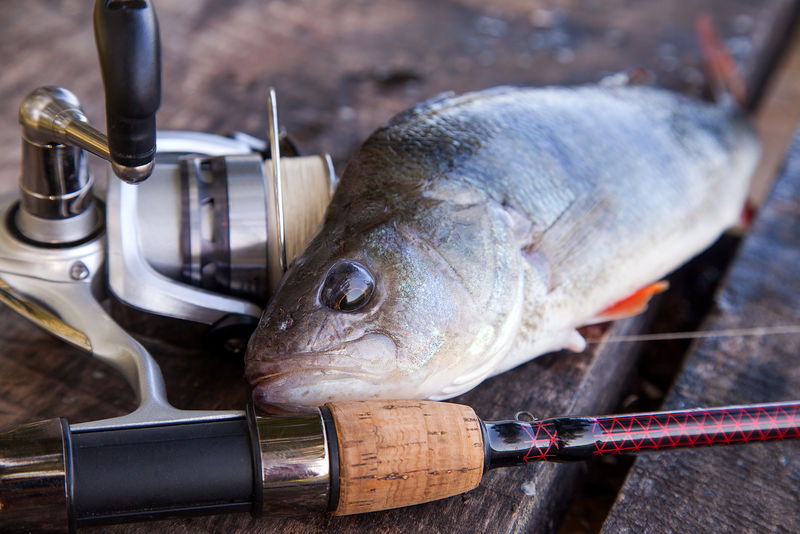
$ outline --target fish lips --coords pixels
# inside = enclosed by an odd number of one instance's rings
[[[322,404],[331,400],[362,400],[376,398],[386,388],[397,369],[397,345],[388,334],[372,332],[366,334],[360,338],[323,351],[312,351],[287,354],[264,354],[247,362],[247,377],[253,389],[253,400],[257,407],[285,403],[298,404]]]

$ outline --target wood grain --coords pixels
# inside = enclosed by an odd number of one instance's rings
[[[400,110],[448,89],[460,92],[504,84],[535,85],[591,82],[634,65],[654,70],[658,85],[699,94],[703,84],[691,23],[699,12],[711,12],[725,39],[737,41],[736,58],[748,77],[770,52],[768,40],[796,2],[792,0],[706,0],[682,2],[612,0],[593,2],[471,0],[384,2],[239,0],[235,2],[158,0],[163,51],[163,102],[158,117],[159,128],[219,132],[239,130],[263,137],[266,130],[266,92],[271,85],[277,88],[280,120],[304,154],[332,153],[339,170],[365,136]],[[316,515],[292,519],[243,515],[182,518],[169,521],[91,528],[86,532],[137,533],[164,532],[449,532],[556,531],[583,467],[575,465],[537,465],[489,472],[480,486],[468,494],[407,509],[347,517]],[[77,94],[93,124],[105,124],[101,81],[91,29],[91,3],[60,0],[0,2],[0,57],[5,58],[0,83],[0,191],[15,190],[20,163],[17,106],[28,91],[43,84],[63,85]],[[4,308],[0,315],[0,426],[60,416],[74,423],[123,414],[135,408],[135,399],[122,378],[101,363],[54,340]],[[507,418],[523,408],[542,416],[606,412],[614,408],[636,360],[635,345],[600,345],[581,355],[550,354],[490,380],[456,401],[471,406],[485,419]],[[240,361],[203,351],[202,336],[172,327],[173,344],[144,338],[165,374],[170,402],[181,408],[241,409],[249,397]],[[610,334],[641,332],[646,318],[615,323]],[[101,184],[105,166],[91,161]]]
[[[463,493],[475,488],[483,476],[484,448],[479,421],[471,407],[456,404],[418,401],[328,403],[335,423],[340,457],[340,499],[334,514],[345,515],[369,512],[419,504]]]
[[[679,453],[642,456],[637,459],[603,528],[606,533],[637,532],[799,532],[800,526],[800,442],[782,442],[692,450]],[[800,134],[795,139],[786,165],[754,226],[745,241],[715,301],[716,309],[703,327],[708,330],[800,324],[800,169]],[[717,337],[696,343],[665,404],[666,409],[787,401],[800,397],[800,335],[746,337]]]

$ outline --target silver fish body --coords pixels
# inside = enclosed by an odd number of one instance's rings
[[[758,141],[743,116],[730,106],[715,106],[655,88],[586,86],[575,88],[499,88],[428,102],[401,114],[369,137],[346,167],[321,228],[304,253],[293,262],[263,316],[246,352],[246,373],[256,401],[319,404],[332,400],[387,398],[448,398],[469,390],[485,379],[544,353],[564,348],[581,350],[585,342],[575,328],[593,322],[601,311],[673,270],[706,247],[739,218],[759,152]]]

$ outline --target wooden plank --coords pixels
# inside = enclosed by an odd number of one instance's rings
[[[761,159],[752,179],[749,195],[749,203],[754,206],[762,205],[770,189],[770,185],[779,172],[784,161],[800,116],[800,109],[796,104],[800,99],[800,84],[796,83],[800,75],[800,33],[796,30],[772,79],[765,86],[761,104],[754,117],[754,125],[762,143],[763,150]]]
[[[251,0],[227,3],[159,0],[164,60],[163,103],[158,119],[161,128],[213,131],[243,130],[261,136],[266,129],[265,94],[270,85],[277,86],[281,121],[306,154],[331,150],[339,167],[368,133],[398,111],[445,90],[465,91],[503,84],[534,85],[587,82],[634,65],[654,70],[658,84],[698,94],[703,83],[691,25],[698,12],[711,12],[725,37],[739,44],[735,54],[748,76],[770,52],[769,35],[796,3],[790,0],[707,0],[669,4],[657,1],[581,3],[473,0],[353,3],[344,1],[268,3]],[[540,465],[489,473],[480,488],[468,495],[405,510],[336,519],[322,514],[298,519],[263,518],[258,521],[244,516],[190,518],[149,524],[87,529],[100,532],[206,531],[245,532],[268,529],[292,532],[355,531],[554,530],[574,488],[580,466]],[[14,190],[19,169],[19,131],[16,124],[17,106],[28,89],[51,83],[70,88],[82,99],[88,118],[102,126],[104,110],[101,84],[92,35],[89,3],[32,1],[0,3],[0,19],[6,23],[0,38],[0,57],[7,58],[0,84],[0,191]],[[136,404],[123,379],[97,361],[64,346],[4,309],[0,311],[0,426],[62,415],[75,423],[126,413]],[[635,360],[635,346],[599,346],[580,356],[549,355],[488,382],[457,400],[475,407],[479,416],[489,419],[506,418],[521,408],[543,415],[606,412],[613,407]],[[195,336],[186,332],[179,346],[144,339],[164,370],[171,402],[181,408],[242,408],[248,397],[241,362],[205,354]],[[615,324],[611,333],[638,332],[641,319]]]
[[[800,445],[796,441],[693,450],[638,457],[603,528],[603,532],[799,532],[800,527]],[[717,309],[703,327],[708,330],[800,324],[800,205],[800,139],[797,135],[785,167],[759,217],[743,245],[715,301]],[[797,400],[800,389],[800,335],[777,335],[750,337],[722,337],[703,340],[695,345],[665,404],[667,409]]]

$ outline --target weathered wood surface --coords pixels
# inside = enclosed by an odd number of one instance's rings
[[[748,76],[753,78],[770,53],[771,40],[795,2],[776,0],[754,3],[743,0],[709,0],[682,3],[610,1],[581,3],[459,0],[442,4],[418,0],[403,2],[234,2],[164,0],[158,1],[164,55],[163,104],[158,119],[160,128],[217,131],[243,130],[260,136],[266,127],[265,97],[268,86],[277,86],[281,121],[305,154],[331,150],[340,169],[360,140],[396,112],[445,90],[463,91],[503,84],[534,85],[591,81],[634,65],[654,70],[658,84],[697,94],[703,82],[691,23],[698,12],[711,12]],[[307,532],[336,531],[553,531],[573,489],[581,466],[541,465],[489,473],[478,489],[468,495],[405,510],[341,518],[318,515],[298,519],[252,518],[247,516],[205,517],[86,530],[109,532],[270,531]],[[80,96],[90,120],[103,125],[102,89],[91,30],[90,2],[34,0],[0,3],[0,54],[4,66],[0,79],[0,191],[14,189],[19,167],[19,139],[15,113],[26,91],[44,84],[64,85]],[[133,395],[119,376],[110,369],[65,346],[4,309],[0,313],[0,426],[58,416],[77,422],[123,414],[135,407]],[[549,355],[486,383],[456,400],[474,407],[481,418],[507,418],[520,408],[544,415],[611,411],[635,362],[635,346],[600,346],[582,355]],[[180,346],[146,340],[164,370],[171,402],[181,408],[238,409],[249,399],[240,362],[205,354],[188,335]],[[640,331],[643,319],[614,324],[613,333]]]
[[[691,450],[638,457],[603,528],[603,532],[800,532],[800,443],[793,441]],[[715,300],[716,309],[702,328],[709,330],[800,324],[800,151],[800,138],[798,134],[784,169],[754,226],[744,242]],[[665,404],[665,409],[786,401],[800,399],[800,335],[767,335],[755,337],[720,337],[701,341],[695,344]]]

